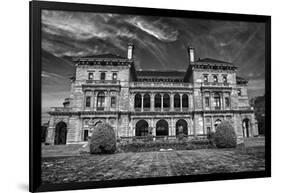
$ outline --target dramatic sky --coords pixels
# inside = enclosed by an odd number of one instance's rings
[[[191,44],[195,49],[197,59],[207,57],[235,63],[239,66],[238,75],[243,77],[249,80],[249,92],[250,98],[264,94],[265,50],[265,28],[264,24],[249,22],[235,22],[212,20],[205,20],[182,18],[141,16],[133,15],[106,14],[77,12],[55,11],[43,10],[42,13],[42,106],[43,116],[46,116],[46,112],[53,106],[62,106],[63,99],[69,96],[70,86],[70,82],[69,78],[73,75],[74,67],[71,58],[88,55],[111,53],[126,56],[127,46],[128,42],[134,43],[135,47],[135,64],[137,70],[178,70],[185,71],[188,65],[186,47]]]

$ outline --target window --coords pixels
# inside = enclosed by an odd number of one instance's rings
[[[135,96],[134,107],[137,108],[141,108],[142,98],[141,100],[141,95],[140,94],[136,94]]]
[[[210,105],[209,97],[205,97],[205,107],[209,107]]]
[[[161,108],[161,95],[160,94],[156,94],[155,97],[155,108]]]
[[[220,102],[220,98],[219,94],[215,94],[214,98],[215,102],[215,109],[220,109],[220,105],[221,107]]]
[[[83,140],[86,141],[88,140],[89,135],[89,131],[88,130],[84,130],[84,135]]]
[[[91,105],[91,98],[92,97],[88,96],[86,98],[86,107],[90,107]]]
[[[184,108],[188,108],[189,104],[188,106],[189,99],[188,101],[188,95],[184,94],[182,97],[182,107]]]
[[[100,76],[100,80],[105,80],[105,74],[106,76],[105,72],[101,72]]]
[[[168,94],[164,94],[163,99],[163,107],[165,108],[169,108],[170,106],[170,96]]]
[[[104,110],[105,104],[105,96],[104,92],[99,92],[97,96],[97,110]]]
[[[88,80],[93,80],[93,73],[91,72],[89,73],[88,74]]]
[[[213,77],[213,81],[215,82],[219,82],[218,81],[217,75],[214,75]]]
[[[180,108],[180,95],[179,94],[175,94],[174,97],[174,108]]]
[[[230,107],[230,101],[229,97],[226,97],[225,100],[225,105],[227,108]]]
[[[111,98],[111,108],[115,108],[116,106],[116,98],[117,97],[113,96]]]
[[[208,82],[208,75],[204,75],[203,80],[204,82]]]
[[[116,81],[117,79],[117,73],[115,71],[112,75],[112,80]]]
[[[211,127],[207,127],[207,134],[209,138],[211,136],[209,136],[211,132]]]
[[[227,76],[223,76],[223,82],[226,83],[227,83]]]
[[[88,130],[84,130],[84,135],[83,140],[86,141],[88,140],[89,135],[89,131]]]
[[[149,94],[145,94],[143,100],[143,104],[144,102],[143,107],[146,108],[150,108],[150,95]]]
[[[241,93],[241,89],[238,89],[237,94],[238,92],[238,96],[239,96],[243,95]]]

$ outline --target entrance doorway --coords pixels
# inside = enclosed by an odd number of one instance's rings
[[[65,122],[61,121],[62,122],[57,123],[55,130],[55,139],[54,143],[55,145],[59,145],[66,144],[67,132],[67,126]]]

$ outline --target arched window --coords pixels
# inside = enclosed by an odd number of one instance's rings
[[[150,95],[149,94],[145,94],[144,97],[143,101],[144,103],[143,107],[146,108],[150,108]]]
[[[243,133],[243,137],[247,137],[247,139],[250,135],[249,131],[250,127],[250,120],[247,118],[245,118],[242,122]]]
[[[217,75],[213,75],[213,80],[214,82],[218,82],[218,80]]]
[[[188,95],[184,94],[183,93],[182,100],[182,106],[183,108],[187,108],[190,106],[188,105],[189,103]]]
[[[161,95],[160,94],[156,94],[155,97],[155,108],[161,108]]]
[[[219,119],[218,118],[215,122],[215,125],[213,126],[217,127],[220,123],[221,124],[222,121]]]
[[[141,102],[142,104],[141,98],[141,94],[137,93],[135,96],[134,107],[137,108],[141,108]]]
[[[168,122],[165,120],[159,120],[156,125],[156,136],[168,136],[169,134],[168,127],[169,129]]]
[[[97,96],[97,110],[104,110],[105,106],[105,93],[103,92],[99,92]]]
[[[170,106],[170,96],[168,94],[164,94],[163,99],[163,108],[169,108]]]
[[[135,132],[136,131],[135,135],[138,136],[147,136],[148,134],[148,125],[147,121],[143,120],[141,120],[136,123],[136,128]]]
[[[175,94],[174,97],[174,108],[180,108],[180,95],[179,94]]]
[[[181,119],[177,121],[176,124],[176,135],[179,135],[181,133],[185,133],[183,134],[188,135],[188,125],[186,121],[182,119]]]

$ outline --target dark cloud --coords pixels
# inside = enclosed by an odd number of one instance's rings
[[[56,92],[56,88],[51,87],[61,87],[65,94],[60,97],[67,97],[67,90],[70,84],[68,79],[73,73],[74,68],[71,59],[73,57],[97,54],[111,53],[126,56],[127,44],[132,41],[135,45],[135,61],[137,69],[172,70],[186,70],[188,64],[186,47],[191,44],[196,50],[196,56],[201,58],[208,57],[235,63],[239,66],[238,75],[254,81],[249,83],[251,96],[259,95],[263,95],[264,89],[264,85],[257,87],[255,83],[264,81],[265,51],[265,28],[264,24],[249,22],[231,22],[215,20],[206,20],[182,18],[157,17],[147,16],[125,15],[82,12],[50,11],[44,10],[42,13],[42,30],[43,70],[42,74],[43,80],[43,92],[47,96],[49,93]],[[57,84],[49,84],[53,79],[57,80]]]

